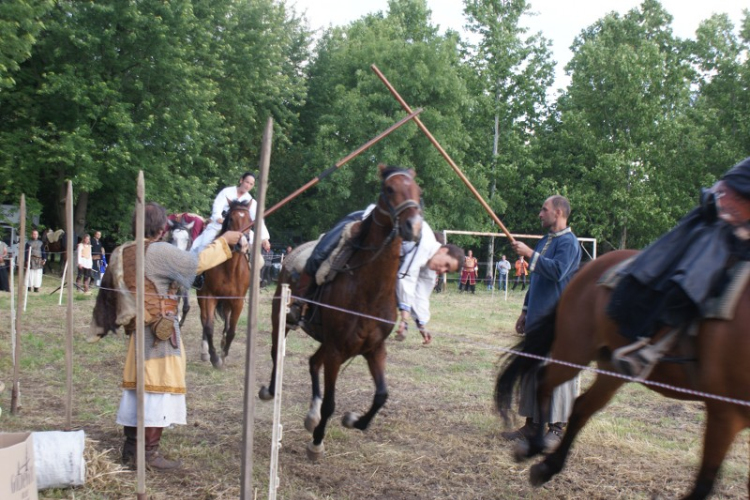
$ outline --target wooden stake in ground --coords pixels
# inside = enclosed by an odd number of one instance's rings
[[[144,257],[145,243],[144,239],[145,227],[145,192],[143,171],[139,171],[137,183],[136,208],[136,226],[135,230],[136,248],[136,330],[135,334],[136,358],[137,431],[137,446],[136,451],[137,473],[137,500],[146,500],[145,475],[145,438],[144,415],[145,375],[145,304]]]
[[[20,334],[22,325],[23,293],[26,289],[24,278],[25,253],[26,235],[25,237],[26,225],[26,208],[25,195],[21,194],[19,211],[20,227],[20,237],[17,255],[19,283],[15,326],[15,334],[16,334],[13,359],[14,360],[13,381],[11,395],[11,414],[16,414],[18,410],[19,400],[20,354],[21,354],[20,339]]]
[[[72,430],[72,409],[73,351],[73,288],[72,267],[67,277],[68,287],[67,303],[66,326],[66,349],[65,353],[67,378],[66,383],[67,388],[66,411],[66,423],[65,430],[69,431]],[[73,254],[73,198],[72,181],[67,181],[66,212],[66,247],[68,259],[66,259],[66,267],[70,258]]]
[[[246,363],[244,395],[243,449],[242,456],[241,481],[241,500],[253,499],[253,452],[255,400],[254,393],[256,382],[255,368],[256,364],[256,337],[260,270],[262,266],[261,249],[262,240],[259,233],[255,235],[252,250],[247,329]],[[257,227],[262,227],[264,216],[266,193],[270,161],[273,127],[273,120],[269,117],[262,139],[260,165],[260,175],[257,201],[256,218]]]
[[[511,242],[516,241],[505,226],[463,173],[417,116],[413,119],[417,125],[458,175],[494,221],[502,230]],[[408,113],[412,113],[412,109],[403,99],[379,69],[373,64],[371,67],[373,70],[401,105],[404,110]]]

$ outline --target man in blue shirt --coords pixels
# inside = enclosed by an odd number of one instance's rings
[[[524,302],[523,310],[516,323],[516,332],[522,334],[531,331],[535,323],[545,316],[557,303],[564,288],[568,283],[579,266],[581,255],[579,243],[567,223],[570,213],[570,203],[564,196],[554,195],[545,201],[539,214],[542,226],[549,231],[539,242],[533,250],[525,244],[519,241],[512,242],[512,247],[519,255],[527,258],[529,262],[530,284]],[[502,433],[505,439],[527,439],[535,433],[538,426],[543,423],[549,423],[549,429],[545,441],[548,449],[555,447],[560,441],[576,395],[577,378],[563,384],[555,389],[551,403],[550,414],[541,416],[536,397],[536,371],[522,380],[519,401],[519,415],[526,417],[526,424],[519,430]]]

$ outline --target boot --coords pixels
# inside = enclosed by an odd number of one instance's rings
[[[475,285],[471,285],[470,287],[471,289],[471,293],[474,294],[475,294]]]
[[[651,339],[646,337],[639,338],[636,342],[619,348],[613,352],[611,361],[616,370],[625,375],[642,379],[647,378],[653,369],[666,352],[671,349],[679,338],[679,334],[683,331],[681,328],[673,328],[661,335],[657,334],[656,338],[652,344]]]
[[[87,278],[84,279],[84,295],[89,295],[92,293],[89,291],[90,281],[91,279],[87,277]]]
[[[182,465],[180,461],[172,461],[167,459],[159,453],[159,445],[163,428],[159,427],[145,427],[145,441],[146,465],[150,470],[157,471],[165,471],[177,469]]]
[[[124,431],[125,439],[122,450],[122,464],[131,469],[136,469],[137,445],[137,427],[124,426]]]
[[[559,445],[562,440],[565,430],[566,424],[561,422],[549,424],[547,433],[544,438],[544,443],[545,451],[548,452],[554,451]]]
[[[524,426],[516,430],[512,431],[505,431],[500,434],[502,438],[510,441],[523,440],[527,441],[531,439],[536,433],[539,425],[534,423],[532,418],[527,417]]]
[[[291,328],[296,329],[305,318],[310,309],[306,300],[311,299],[317,287],[313,277],[304,271],[297,278],[294,288],[294,294],[297,298],[289,307],[289,312],[287,315],[287,325]]]
[[[81,278],[79,275],[76,279],[75,286],[77,290],[80,290],[81,288]]]
[[[34,287],[34,292],[37,293],[39,292],[39,288],[38,287]]]

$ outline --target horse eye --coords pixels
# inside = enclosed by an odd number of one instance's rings
[[[386,192],[389,196],[394,194],[394,192],[395,192],[393,188],[389,186],[386,186]]]

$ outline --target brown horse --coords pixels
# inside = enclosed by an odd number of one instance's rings
[[[56,256],[59,256],[60,264],[59,273],[62,274],[66,261],[66,235],[61,229],[55,232],[56,238],[54,242],[50,242],[46,231],[42,233],[42,240],[45,246],[45,250],[47,254],[47,261],[45,265],[51,272],[53,267],[52,265],[56,260]]]
[[[382,188],[376,208],[360,223],[359,232],[349,243],[354,249],[344,272],[339,272],[331,282],[324,284],[316,301],[322,304],[306,327],[306,332],[322,343],[309,360],[309,368],[312,384],[312,399],[304,427],[313,434],[313,440],[308,446],[308,456],[314,460],[324,453],[323,441],[327,422],[334,412],[336,381],[343,363],[357,355],[362,355],[367,361],[376,389],[371,408],[363,417],[349,411],[343,418],[344,427],[365,430],[374,416],[384,404],[388,396],[385,374],[386,349],[384,343],[393,328],[397,313],[396,292],[395,288],[402,240],[416,241],[421,233],[422,218],[420,206],[420,189],[414,180],[414,171],[380,165]],[[275,392],[276,349],[279,339],[277,319],[281,308],[280,300],[281,286],[291,281],[290,271],[283,266],[272,308],[272,350],[273,366],[269,388],[262,387],[259,396],[263,400],[273,399]],[[320,394],[319,373],[324,366],[325,384],[324,397]]]
[[[235,334],[236,326],[242,311],[250,280],[250,273],[247,255],[239,252],[234,252],[232,258],[222,264],[204,272],[204,286],[197,292],[203,330],[203,347],[201,357],[204,361],[209,359],[215,368],[222,368]],[[246,231],[250,220],[249,202],[231,201],[219,236],[227,231]],[[213,343],[214,315],[223,319],[224,325],[221,346],[221,355],[217,354]]]
[[[551,351],[550,358],[586,367],[594,359],[602,370],[615,371],[611,362],[611,352],[630,341],[618,334],[617,327],[605,312],[611,290],[596,284],[607,270],[633,255],[634,251],[615,251],[607,254],[581,268],[564,291],[556,308],[539,326],[526,333],[525,342],[517,346],[527,353],[545,357]],[[741,401],[750,401],[750,373],[745,364],[750,354],[750,288],[745,288],[732,321],[705,320],[700,323],[694,347],[698,359],[693,366],[663,362],[657,365],[647,380]],[[702,462],[694,487],[685,499],[704,499],[710,494],[722,462],[737,433],[750,425],[750,407],[707,397],[692,396],[670,389],[648,385],[652,389],[671,398],[701,400],[705,402],[707,415]],[[538,487],[561,471],[574,441],[591,416],[606,405],[626,380],[599,374],[590,388],[575,401],[566,432],[558,448],[530,469],[530,482]],[[539,367],[540,361],[520,355],[510,356],[503,372],[498,376],[495,392],[497,408],[506,418],[516,383],[523,375],[530,373]],[[553,389],[576,375],[579,369],[551,362],[539,371],[537,396],[543,414],[547,413]],[[528,444],[524,443],[516,448],[516,458],[520,460],[540,454],[543,448],[543,426],[539,426],[539,432]]]

